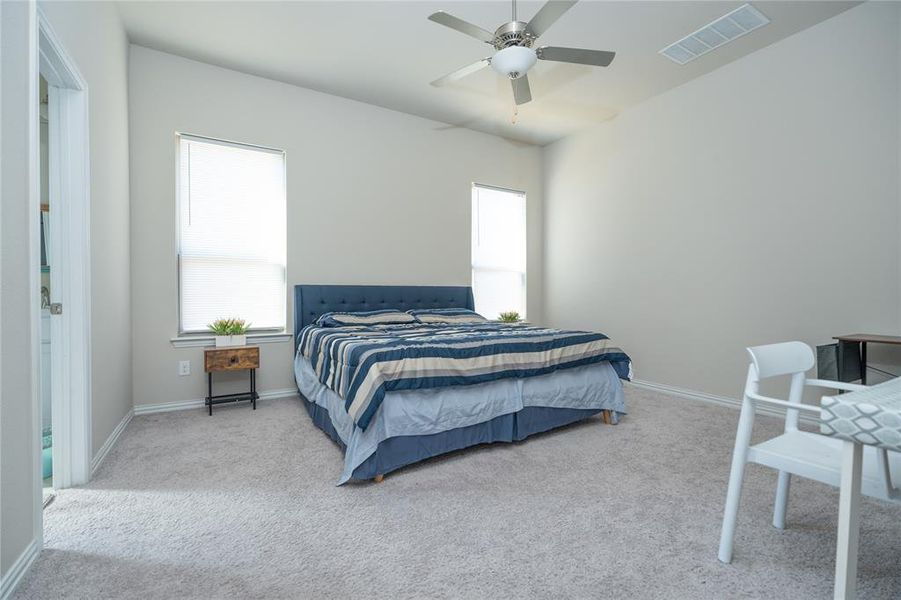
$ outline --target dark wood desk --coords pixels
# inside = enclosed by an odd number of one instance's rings
[[[204,369],[208,375],[208,395],[205,400],[205,404],[209,407],[209,415],[212,416],[212,408],[214,404],[247,400],[251,401],[255,411],[259,396],[256,390],[256,370],[260,365],[260,346],[234,346],[232,347],[221,347],[204,349]],[[212,376],[214,372],[234,371],[235,370],[248,370],[250,374],[250,392],[231,394],[213,395],[212,388]]]
[[[861,383],[866,386],[867,344],[872,343],[894,345],[901,345],[901,336],[895,336],[872,334],[847,334],[849,335],[834,336],[833,339],[847,343],[855,343],[859,345],[861,372]],[[840,352],[839,354],[838,374],[843,373],[843,366]]]

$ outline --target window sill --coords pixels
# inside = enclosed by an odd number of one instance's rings
[[[215,336],[205,335],[186,335],[169,339],[172,346],[176,348],[202,347],[215,346]],[[252,345],[272,343],[279,343],[290,342],[293,338],[293,334],[287,333],[259,333],[255,334],[247,334],[247,342]]]

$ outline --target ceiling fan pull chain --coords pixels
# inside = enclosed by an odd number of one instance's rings
[[[513,108],[513,113],[511,119],[511,124],[514,125],[516,124],[518,115],[518,107],[514,101]]]

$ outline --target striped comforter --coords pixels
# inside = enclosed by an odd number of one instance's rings
[[[345,408],[358,427],[365,429],[378,409],[386,392],[392,391],[475,384],[507,378],[521,378],[546,374],[556,370],[609,361],[621,379],[630,379],[630,358],[603,334],[578,331],[567,331],[524,325],[489,322],[474,324],[437,325],[414,324],[400,325],[325,327],[308,326],[301,331],[298,350],[312,365],[320,381],[339,395],[345,402]]]

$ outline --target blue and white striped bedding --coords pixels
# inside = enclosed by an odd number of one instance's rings
[[[320,382],[310,363],[298,353],[294,362],[295,381],[303,397],[326,411],[333,428],[345,446],[344,467],[338,485],[351,479],[357,468],[378,451],[383,441],[398,437],[418,438],[483,424],[505,415],[513,415],[528,408],[599,411],[609,409],[614,423],[627,412],[623,388],[611,364],[606,362],[562,370],[542,376],[519,379],[504,379],[472,386],[454,386],[442,388],[394,391],[386,393],[381,407],[365,430],[357,427],[344,408],[344,400]]]
[[[310,362],[320,382],[336,392],[343,399],[345,409],[359,428],[365,429],[378,409],[387,391],[470,385],[503,379],[538,376],[560,370],[609,360],[620,379],[630,379],[630,358],[603,334],[577,331],[567,331],[523,325],[488,322],[475,324],[432,325],[424,324],[331,327],[308,326],[301,331],[298,352]]]

